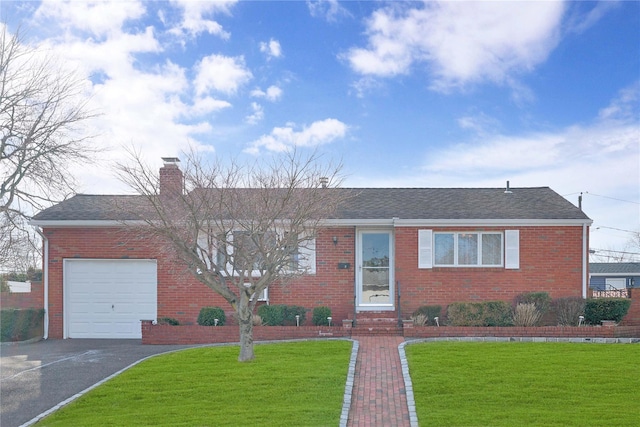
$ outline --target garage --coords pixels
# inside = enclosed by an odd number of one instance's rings
[[[67,259],[64,262],[64,288],[65,338],[102,338],[106,339],[119,338],[141,339],[141,320],[156,319],[157,313],[157,264],[155,260]]]

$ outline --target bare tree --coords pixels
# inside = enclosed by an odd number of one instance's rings
[[[19,31],[11,35],[6,26],[0,23],[0,214],[3,218],[0,224],[3,228],[1,235],[15,237],[26,229],[26,219],[36,211],[65,198],[73,190],[74,182],[68,168],[71,163],[89,160],[90,149],[85,143],[87,139],[79,127],[80,123],[93,116],[87,111],[82,82],[72,71],[66,70],[53,56],[22,43]],[[12,249],[14,241],[0,243],[6,249]]]
[[[264,163],[241,165],[237,162],[207,164],[193,151],[186,155],[186,166],[183,170],[185,189],[175,187],[173,192],[159,192],[159,179],[149,167],[145,166],[139,154],[132,153],[133,161],[128,165],[118,164],[119,177],[137,192],[145,197],[146,211],[140,218],[145,224],[141,231],[162,238],[198,280],[222,296],[233,308],[239,323],[241,348],[239,362],[254,359],[253,340],[253,312],[260,294],[270,285],[286,283],[315,267],[315,237],[318,226],[336,210],[345,193],[335,189],[340,183],[340,166],[321,163],[319,156],[312,155],[304,159],[296,153],[288,153]]]

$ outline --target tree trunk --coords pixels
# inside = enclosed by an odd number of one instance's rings
[[[240,337],[240,354],[238,360],[241,362],[252,360],[255,358],[253,340],[253,317],[249,302],[249,298],[244,295],[244,292],[241,296],[238,306],[238,317]]]

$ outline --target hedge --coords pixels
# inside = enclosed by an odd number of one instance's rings
[[[619,323],[627,313],[631,304],[631,299],[607,298],[599,298],[597,299],[587,299],[585,307],[585,323],[593,325],[600,325],[603,320],[612,320]]]
[[[453,303],[448,306],[447,311],[447,316],[448,324],[452,326],[512,326],[512,311],[510,305],[503,301],[487,301],[489,302],[469,303]]]
[[[4,309],[0,311],[0,341],[4,342],[11,341],[21,341],[36,337],[42,327],[44,319],[44,309]]]

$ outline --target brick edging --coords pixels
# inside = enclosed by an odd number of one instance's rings
[[[621,326],[605,327],[597,326],[563,327],[552,326],[538,327],[454,327],[450,326],[434,327],[427,326],[419,327],[405,325],[401,334],[407,339],[434,338],[454,338],[458,337],[471,338],[510,338],[514,337],[533,338],[582,338],[586,339],[603,338],[611,339],[616,338],[635,338],[640,337],[640,326]],[[149,320],[142,320],[142,344],[198,344],[221,343],[239,343],[239,329],[237,325],[215,327],[194,325],[182,325],[178,326],[164,325],[155,325]],[[357,331],[349,327],[337,326],[254,326],[253,339],[257,341],[273,341],[293,339],[328,338],[351,338]]]

